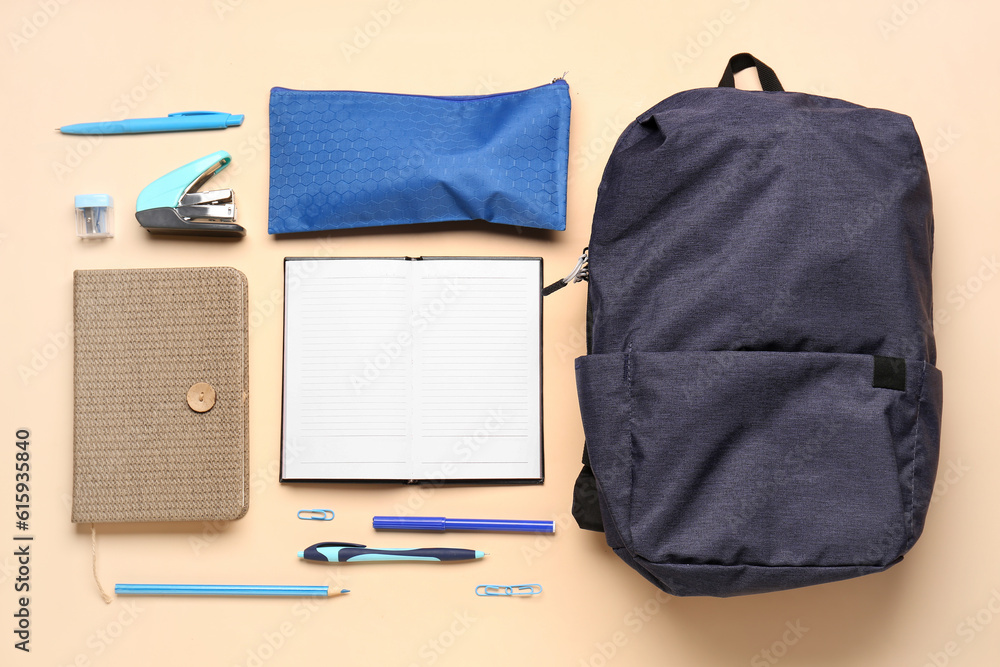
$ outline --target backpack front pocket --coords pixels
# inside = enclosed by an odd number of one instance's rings
[[[590,459],[610,518],[632,556],[650,563],[784,567],[888,566],[909,549],[921,531],[936,471],[941,389],[941,372],[925,362],[853,354],[714,351],[587,355],[577,360],[577,381]]]

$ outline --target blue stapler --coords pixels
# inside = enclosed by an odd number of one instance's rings
[[[136,206],[136,217],[142,227],[153,234],[192,235],[227,237],[244,237],[246,232],[242,226],[235,224],[236,212],[233,189],[199,192],[195,191],[231,162],[231,157],[227,151],[217,151],[172,171],[151,183],[140,192]]]

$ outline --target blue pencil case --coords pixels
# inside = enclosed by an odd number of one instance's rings
[[[493,223],[557,230],[565,230],[570,99],[567,82],[561,79],[529,90],[489,95],[442,97],[347,91],[303,91],[272,87],[270,98],[270,166],[269,233],[274,234],[446,221],[484,220]]]

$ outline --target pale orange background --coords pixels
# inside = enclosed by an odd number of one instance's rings
[[[989,2],[726,0],[691,2],[365,0],[353,2],[176,1],[164,3],[21,0],[3,3],[0,79],[4,96],[0,292],[3,296],[0,466],[0,665],[297,665],[325,663],[352,665],[765,665],[780,654],[780,665],[997,665],[1000,657],[1000,590],[997,324],[1000,320],[998,251],[996,29],[1000,8]],[[277,483],[281,381],[281,268],[284,255],[543,255],[547,282],[568,272],[588,238],[597,185],[615,137],[636,114],[677,90],[715,85],[729,56],[748,49],[776,69],[786,87],[911,114],[925,145],[934,189],[937,230],[934,272],[940,358],[947,389],[940,479],[924,536],[903,563],[884,574],[802,590],[725,600],[668,599],[615,557],[598,534],[578,530],[568,514],[583,441],[571,360],[584,351],[584,286],[545,299],[545,485],[424,490],[400,486],[290,486]],[[116,526],[99,529],[100,573],[106,582],[279,583],[346,585],[352,594],[331,600],[134,598],[104,605],[91,578],[90,534],[70,522],[72,439],[71,271],[80,268],[229,265],[246,272],[250,287],[252,502],[247,517],[230,525]],[[573,102],[567,232],[539,234],[481,225],[331,234],[323,238],[278,240],[266,235],[268,183],[267,106],[270,86],[460,95],[522,89],[546,83],[567,71]],[[234,188],[247,237],[238,243],[152,238],[134,220],[134,202],[141,187],[182,164],[220,148],[233,153],[233,164],[214,184]],[[13,440],[18,427],[32,430],[32,653],[13,650]],[[405,546],[466,546],[492,552],[486,562],[438,566],[421,564],[318,566],[297,561],[295,552],[312,542],[333,539]],[[373,534],[370,516],[407,506],[410,513],[495,517],[552,518],[560,525],[556,536]],[[194,108],[246,113],[244,126],[220,132],[83,139],[55,133],[58,125],[117,116],[149,117]],[[105,191],[115,197],[117,233],[113,240],[84,243],[74,236],[73,195]],[[472,593],[480,583],[541,583],[545,592],[535,599],[486,599]],[[298,521],[296,509],[333,508],[338,516],[329,524]],[[375,35],[354,54],[343,51],[366,28]],[[978,631],[964,620],[979,613]]]

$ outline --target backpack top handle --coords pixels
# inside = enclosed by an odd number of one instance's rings
[[[731,56],[718,87],[726,87],[735,88],[734,74],[750,67],[756,67],[763,90],[772,92],[785,91],[773,69],[749,53],[742,53]]]

